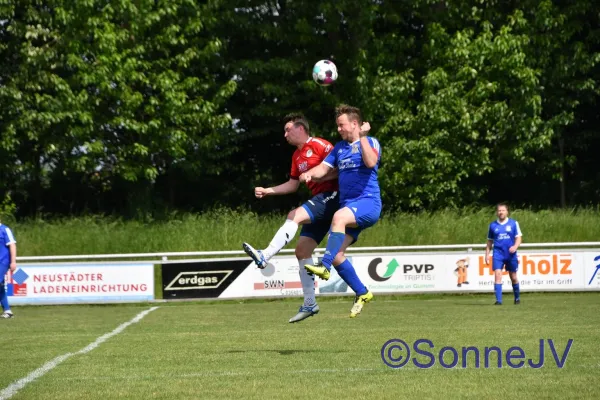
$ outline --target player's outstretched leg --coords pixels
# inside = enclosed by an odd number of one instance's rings
[[[257,250],[247,243],[243,243],[243,249],[254,261],[259,268],[264,269],[267,265],[268,261],[284,247],[295,237],[298,227],[298,223],[293,220],[288,218],[275,234],[267,248],[263,250]]]
[[[248,243],[243,243],[242,246],[247,255],[251,257],[259,268],[264,269],[267,265],[269,260],[274,256],[280,252],[282,248],[286,246],[296,235],[299,225],[311,222],[309,214],[303,207],[299,207],[289,213],[286,220],[273,237],[266,249],[262,250],[255,249]]]

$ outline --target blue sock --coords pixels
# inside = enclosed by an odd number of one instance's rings
[[[327,244],[325,253],[322,260],[322,264],[329,270],[330,270],[334,259],[337,254],[342,246],[345,237],[345,233],[341,232],[331,232],[329,236]]]
[[[10,307],[8,302],[8,298],[5,287],[5,282],[1,282],[3,283],[0,283],[0,303],[4,311],[10,311]]]
[[[517,284],[513,284],[513,288],[514,296],[515,300],[519,300],[520,298],[520,287],[518,282]]]
[[[347,258],[343,263],[335,267],[340,276],[351,288],[358,296],[365,294],[369,291],[361,281],[357,275],[355,269]]]
[[[501,303],[502,301],[502,284],[494,284],[496,299],[497,301]]]

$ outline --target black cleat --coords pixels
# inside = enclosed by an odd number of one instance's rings
[[[515,305],[519,305],[520,303],[520,299],[516,299],[514,302]]]
[[[493,304],[496,305],[502,305],[502,303],[498,301],[497,301]]]

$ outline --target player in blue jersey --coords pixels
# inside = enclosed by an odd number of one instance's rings
[[[8,303],[8,298],[5,285],[5,278],[9,268],[13,273],[16,269],[16,242],[13,233],[9,227],[0,223],[0,303],[3,309],[3,313],[0,314],[0,318],[12,318],[13,314]]]
[[[522,233],[518,222],[508,217],[509,211],[508,205],[504,203],[499,203],[496,207],[496,212],[498,219],[490,224],[487,239],[487,244],[485,256],[485,261],[489,266],[490,254],[493,246],[492,267],[495,277],[495,288],[496,301],[495,305],[502,305],[502,271],[504,267],[509,273],[512,284],[514,296],[514,304],[520,304],[520,289],[517,277],[518,265],[517,250],[521,243],[522,239]]]
[[[350,317],[354,318],[362,311],[363,305],[372,299],[373,295],[359,279],[354,268],[344,254],[346,248],[356,242],[361,231],[374,225],[379,219],[382,208],[378,178],[378,169],[381,156],[381,148],[377,139],[366,135],[371,128],[366,122],[364,126],[359,108],[342,105],[336,109],[336,119],[338,131],[343,141],[339,142],[321,164],[301,175],[300,180],[305,182],[323,177],[332,169],[337,168],[340,194],[340,209],[334,214],[324,257],[319,265],[305,265],[306,270],[325,280],[329,279],[332,264],[339,274],[349,285],[356,294]]]

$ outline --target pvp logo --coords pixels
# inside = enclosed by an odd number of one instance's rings
[[[233,270],[221,270],[219,271],[187,271],[181,272],[165,287],[165,291],[191,290],[208,289],[213,289],[217,288],[232,274]]]
[[[380,282],[384,282],[391,278],[391,277],[399,267],[401,267],[404,275],[413,273],[420,274],[428,274],[435,269],[433,264],[405,264],[401,266],[395,258],[394,258],[387,264],[386,269],[383,275],[380,275],[377,271],[377,267],[382,263],[383,259],[381,258],[375,258],[369,263],[368,270],[369,276],[375,281]]]

